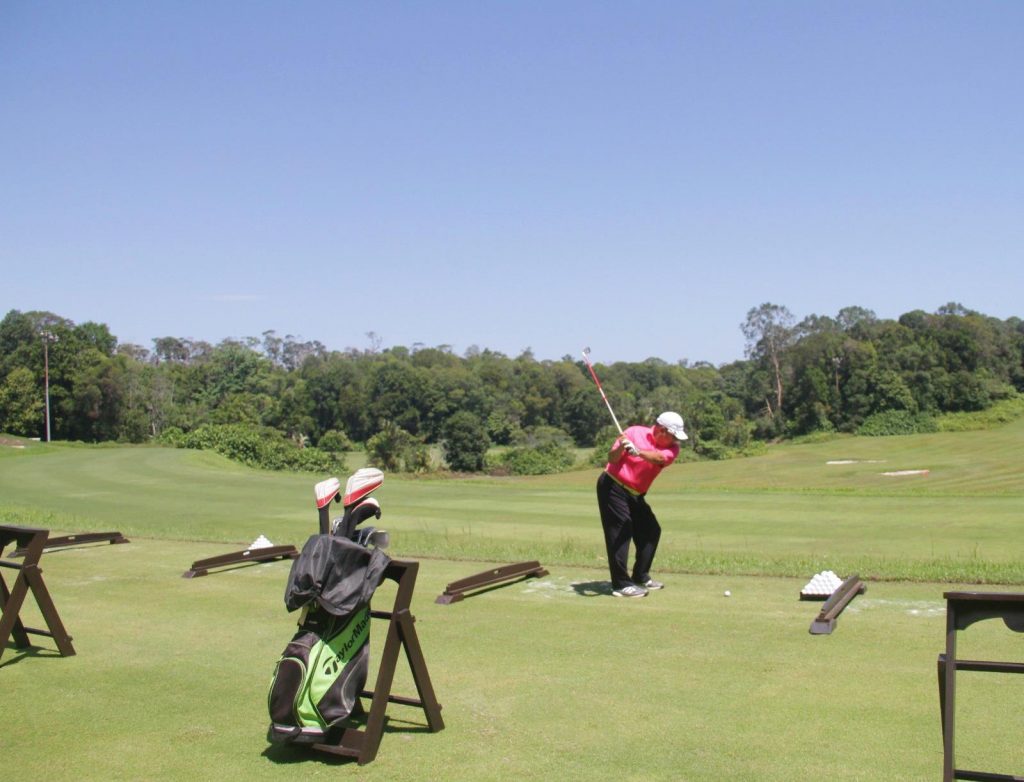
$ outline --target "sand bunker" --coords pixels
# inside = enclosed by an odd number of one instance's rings
[[[866,460],[844,459],[842,460],[830,460],[825,463],[828,465],[842,465],[857,464],[861,463],[868,464],[882,463],[886,460]]]

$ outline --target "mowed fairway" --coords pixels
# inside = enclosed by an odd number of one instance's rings
[[[679,463],[664,473],[649,496],[664,529],[657,565],[662,570],[697,573],[736,573],[799,576],[825,568],[876,578],[1024,583],[1024,535],[1018,530],[1024,513],[1024,419],[996,430],[885,438],[841,438],[814,444],[781,446],[760,457],[712,463]],[[0,448],[0,511],[28,511],[44,525],[83,531],[118,527],[122,532],[155,537],[246,543],[263,533],[273,540],[302,540],[316,522],[312,485],[323,476],[268,473],[243,468],[213,454],[157,448],[37,447],[18,452]],[[396,549],[403,555],[504,560],[522,558],[577,565],[600,564],[604,557],[594,491],[597,468],[539,478],[386,478],[381,496]],[[886,476],[882,473],[927,470],[927,475]]]
[[[25,653],[8,642],[0,659],[0,753],[22,779],[219,779],[502,780],[512,778],[612,780],[926,780],[941,776],[941,754],[935,660],[944,643],[944,591],[958,588],[1021,591],[1024,422],[996,430],[899,438],[852,438],[780,447],[757,459],[676,465],[664,474],[649,497],[665,528],[656,570],[669,587],[641,601],[610,597],[593,492],[596,469],[534,479],[387,478],[378,493],[395,556],[422,560],[413,613],[447,728],[430,735],[418,710],[394,705],[377,761],[367,766],[268,747],[266,698],[270,674],[295,625],[282,602],[288,562],[243,566],[192,580],[180,578],[193,560],[237,549],[263,533],[275,543],[301,544],[317,525],[312,486],[322,476],[269,474],[242,468],[213,455],[153,448],[38,446],[0,452],[0,523],[48,526],[57,533],[119,529],[133,542],[53,551],[43,557],[44,574],[79,654],[61,659],[47,638]],[[1016,773],[1024,771],[1019,745],[1024,678],[967,673],[959,691],[958,766]],[[827,637],[807,633],[820,604],[798,600],[799,588],[819,569],[847,574],[856,566],[868,584]],[[448,583],[501,562],[540,558],[551,575],[505,586],[445,607],[432,602]],[[990,621],[965,632],[960,654],[977,659],[1024,660],[1024,637]],[[415,694],[403,657],[395,692]],[[377,621],[372,642],[374,672],[385,626]],[[885,477],[883,471],[929,469],[928,476]],[[373,605],[387,608],[394,588],[386,582]],[[30,625],[40,623],[31,598],[23,614]],[[977,579],[998,580],[1003,586],[974,586]]]

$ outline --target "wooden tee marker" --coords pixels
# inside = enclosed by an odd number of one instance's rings
[[[21,649],[30,646],[28,634],[46,636],[54,639],[61,656],[75,656],[71,637],[66,631],[43,579],[39,561],[47,544],[48,530],[16,526],[0,526],[0,553],[10,542],[15,542],[18,549],[24,552],[23,562],[15,563],[0,559],[0,567],[18,571],[10,590],[0,573],[0,655],[2,655],[9,637],[13,636],[16,648]],[[48,628],[44,630],[26,627],[18,615],[29,590],[33,594]]]
[[[542,577],[548,575],[548,571],[540,565],[538,561],[529,561],[504,566],[482,572],[448,584],[443,593],[434,602],[445,605],[463,600],[468,592],[505,584],[521,578],[536,577]]]
[[[838,616],[857,595],[866,592],[867,586],[860,580],[859,575],[854,575],[847,578],[824,603],[818,615],[812,623],[809,629],[810,634],[830,634],[834,629]]]
[[[182,574],[182,578],[192,578],[207,575],[211,569],[256,562],[264,562],[282,559],[295,559],[299,555],[294,545],[284,545],[280,546],[269,546],[261,548],[252,548],[200,560],[194,561],[189,569]]]
[[[111,532],[81,533],[58,537],[48,537],[45,546],[46,550],[57,548],[62,548],[77,545],[105,542],[112,544],[122,544],[131,542],[118,531]],[[20,547],[11,552],[11,557],[23,557],[27,549]]]

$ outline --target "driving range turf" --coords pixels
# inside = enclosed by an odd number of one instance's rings
[[[266,697],[273,667],[296,625],[282,604],[288,561],[236,567],[195,579],[180,578],[192,561],[242,548],[260,535],[299,546],[317,527],[312,485],[324,476],[268,473],[240,467],[211,454],[155,448],[28,444],[24,449],[0,448],[0,523],[49,527],[54,534],[120,529],[132,543],[53,550],[42,557],[44,576],[78,653],[61,659],[49,639],[37,638],[27,653],[8,643],[0,660],[0,754],[21,779],[283,779],[306,778],[492,780],[511,778],[613,780],[925,780],[942,773],[935,661],[944,639],[944,590],[1020,591],[1024,550],[1020,524],[1024,507],[1024,421],[987,431],[883,438],[846,438],[773,448],[763,457],[718,463],[684,463],[666,470],[649,496],[665,530],[655,569],[668,588],[639,601],[610,597],[593,488],[597,469],[529,479],[386,477],[378,496],[395,556],[422,562],[412,612],[447,728],[431,735],[420,710],[393,704],[378,758],[368,766],[266,744]],[[957,733],[958,765],[1020,774],[1021,677],[960,673]],[[807,633],[821,604],[798,600],[801,586],[822,569],[861,574],[869,589],[848,606],[830,636]],[[433,603],[447,583],[501,563],[538,558],[551,575],[503,586],[448,606]],[[964,658],[1021,660],[1024,643],[997,621],[964,632],[959,651]],[[394,692],[416,693],[403,657]],[[374,622],[370,653],[380,652],[385,623]],[[394,585],[385,581],[373,605],[388,608]],[[42,623],[30,598],[22,614],[30,626]],[[927,469],[928,475],[886,476],[882,473]]]

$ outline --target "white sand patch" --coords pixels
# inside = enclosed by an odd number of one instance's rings
[[[825,463],[828,465],[838,465],[861,464],[872,464],[883,463],[887,460],[873,460],[841,459],[843,460],[830,460]]]
[[[98,574],[82,578],[71,580],[65,583],[72,587],[87,587],[96,584],[111,581],[123,581],[124,579],[113,577],[103,574]]]
[[[933,618],[945,615],[946,607],[944,602],[878,599],[860,597],[848,605],[845,611],[856,613],[878,610],[895,610],[910,616],[920,618]]]
[[[567,582],[563,579],[554,580],[552,579],[528,579],[522,583],[525,587],[522,591],[523,594],[538,594],[546,599],[550,599],[559,596],[559,593],[576,594],[572,584]]]

